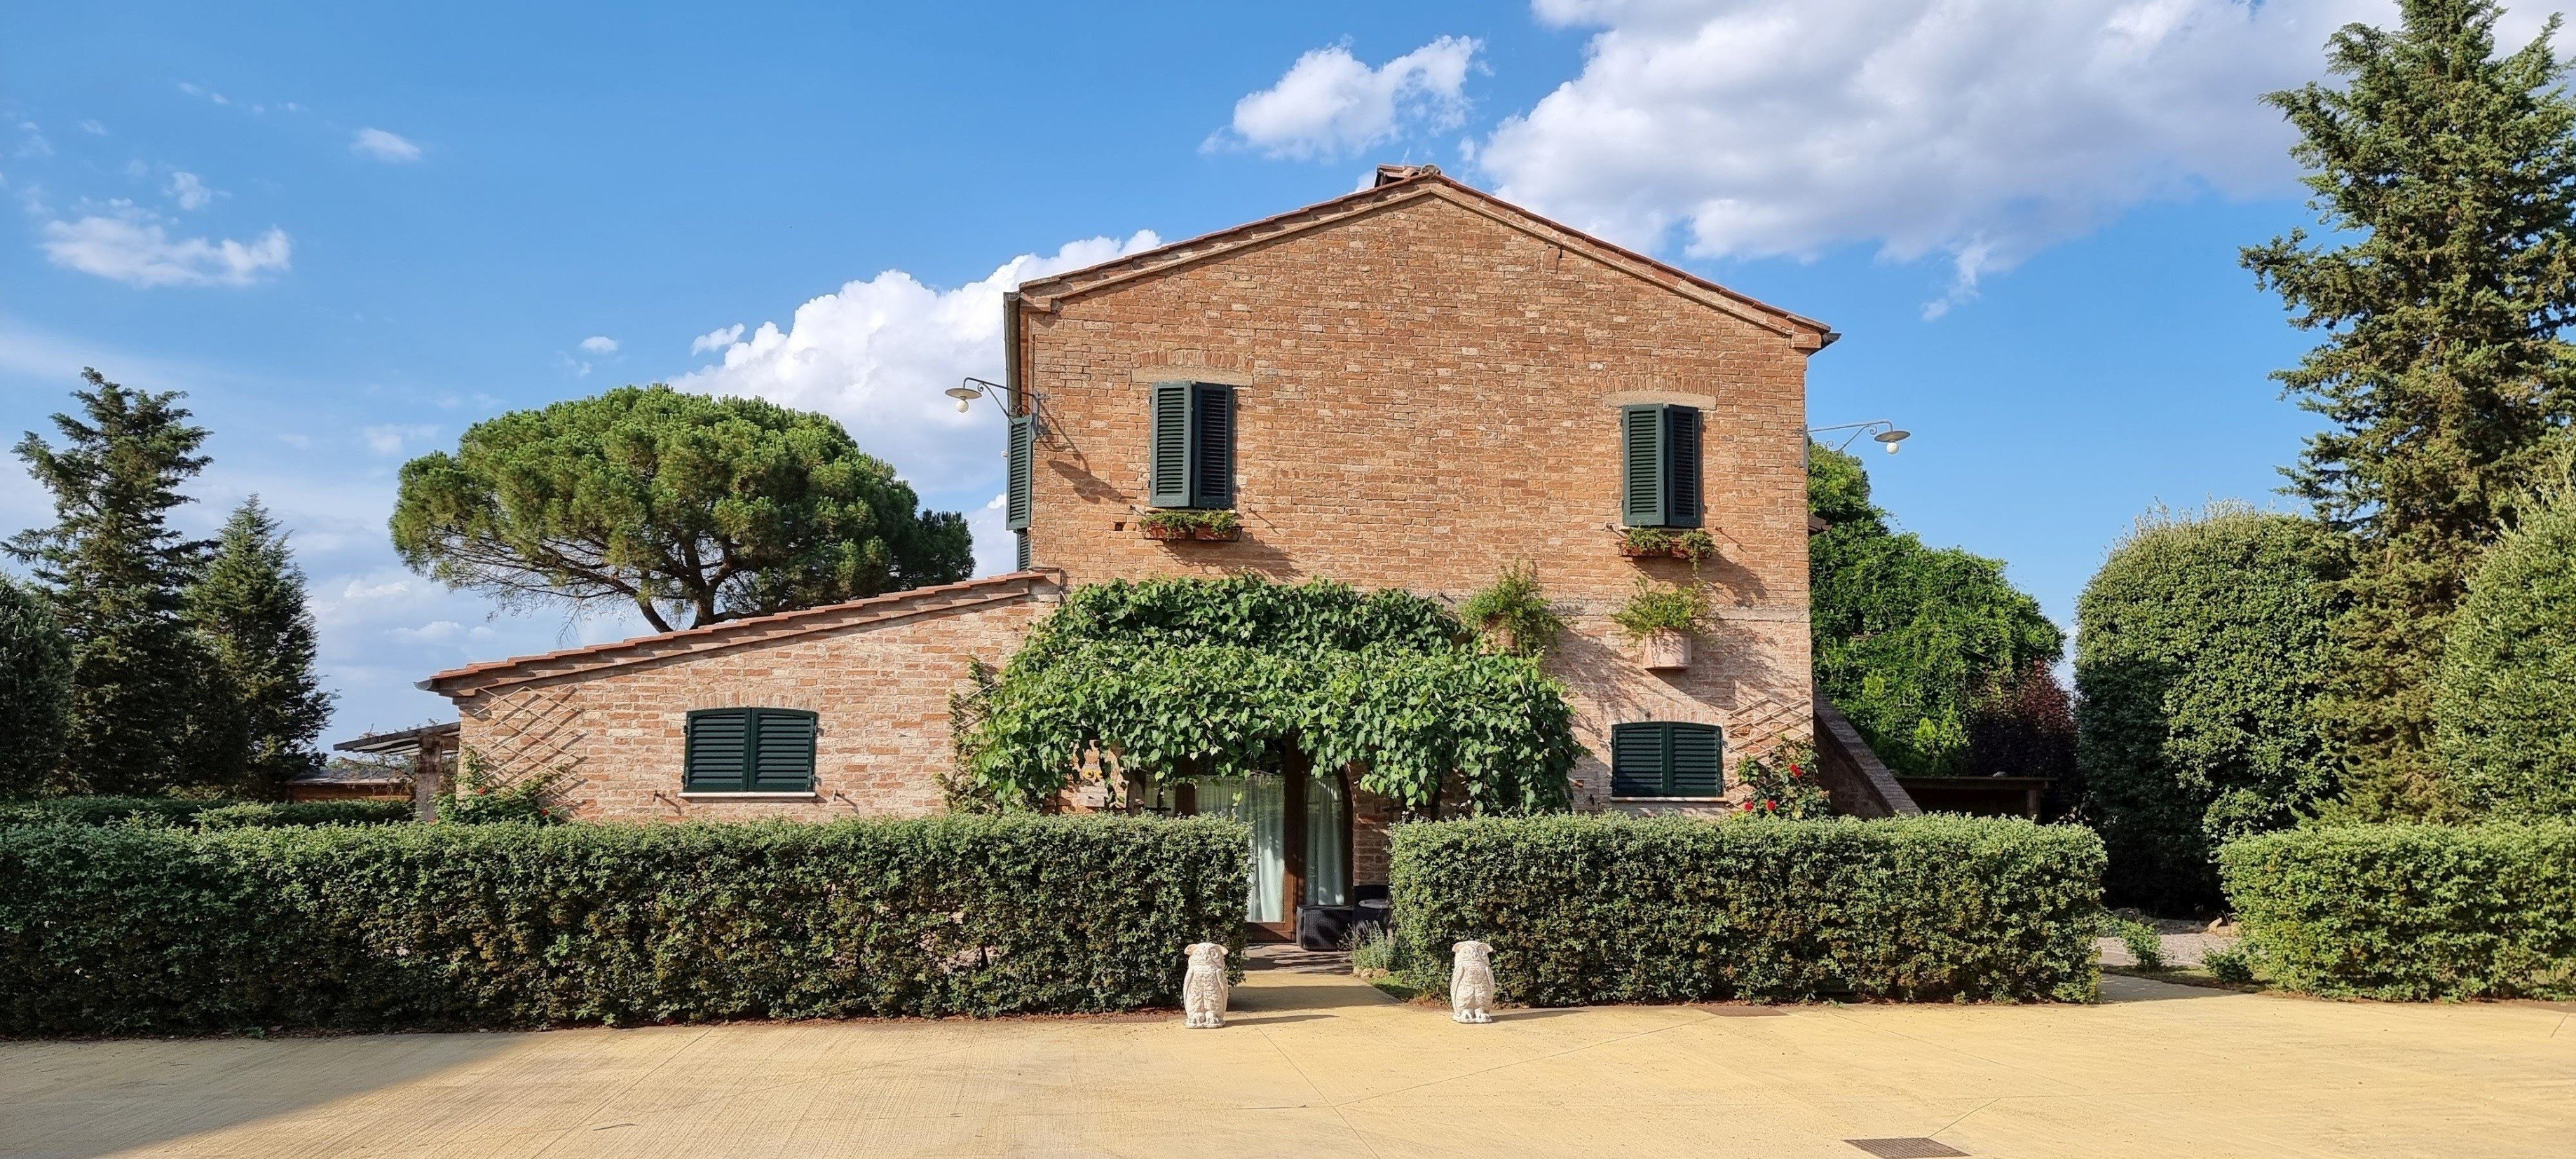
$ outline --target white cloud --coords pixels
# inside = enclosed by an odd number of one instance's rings
[[[343,592],[343,598],[350,600],[377,600],[405,596],[413,593],[412,581],[407,578],[352,578]]]
[[[54,149],[49,140],[41,131],[39,125],[32,121],[22,121],[18,126],[22,134],[21,142],[15,154],[19,158],[40,158],[53,156]]]
[[[2010,267],[2044,246],[2088,231],[2138,203],[2210,190],[2233,196],[2295,195],[2289,128],[2257,96],[2323,75],[2323,40],[2346,21],[2394,22],[2385,0],[1723,0],[1537,0],[1542,21],[1596,28],[1581,74],[1498,127],[1476,154],[1503,196],[1634,245],[1652,246],[1679,231],[1694,256],[1808,256],[1845,243],[1875,244],[1887,259],[1947,258],[1954,286],[1930,313],[1972,293],[1980,275]],[[2539,18],[2518,12],[2502,35],[2518,46]]]
[[[690,348],[692,355],[712,350],[720,350],[738,341],[745,329],[744,325],[738,323],[709,332],[693,339]]]
[[[400,455],[408,444],[435,436],[440,428],[433,425],[401,424],[383,424],[364,427],[361,433],[363,439],[372,451],[379,455],[390,457]]]
[[[616,353],[620,344],[614,339],[603,336],[593,336],[584,339],[578,344],[580,349],[591,354],[603,356]]]
[[[178,205],[182,210],[193,211],[204,208],[224,192],[207,186],[193,173],[179,171],[172,174],[165,187],[165,191]]]
[[[422,155],[422,149],[418,144],[397,134],[368,126],[357,131],[350,147],[353,152],[381,161],[403,163],[418,161]]]
[[[967,375],[1001,379],[1001,294],[1025,280],[1094,264],[1161,244],[1155,233],[1140,231],[1124,241],[1102,236],[1068,244],[1050,256],[1021,254],[979,281],[948,290],[932,289],[901,270],[889,270],[801,304],[786,328],[765,321],[746,338],[722,344],[722,363],[673,379],[678,388],[710,394],[755,396],[832,415],[844,424],[863,448],[886,460],[919,490],[936,492],[971,486],[979,492],[999,477],[999,414],[987,404],[961,415],[942,392]]]
[[[1303,54],[1273,87],[1243,97],[1235,106],[1230,130],[1208,139],[1211,147],[1231,143],[1255,147],[1270,156],[1303,159],[1343,157],[1401,135],[1414,126],[1437,132],[1462,124],[1468,105],[1462,87],[1482,44],[1473,38],[1444,36],[1373,69],[1355,58],[1344,44],[1316,49]]]
[[[108,135],[109,131],[100,121],[93,119],[86,119],[78,123],[79,127],[85,132],[91,135],[100,136]]]
[[[291,242],[283,230],[272,228],[252,242],[169,236],[164,219],[122,201],[110,203],[106,213],[87,215],[75,221],[46,221],[41,228],[41,247],[54,265],[140,286],[248,286],[270,273],[290,269]]]
[[[182,93],[189,96],[207,100],[216,105],[229,105],[233,102],[221,93],[189,82],[179,82],[177,86]]]
[[[415,627],[401,627],[388,629],[385,634],[393,639],[408,643],[437,643],[450,641],[463,637],[466,633],[464,625],[452,620],[437,620]]]

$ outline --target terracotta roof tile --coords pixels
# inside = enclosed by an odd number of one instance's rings
[[[891,611],[903,603],[1035,580],[1056,581],[1061,574],[1050,570],[1030,570],[942,585],[912,589],[856,600],[716,623],[551,652],[473,664],[437,673],[416,685],[428,691],[447,691],[444,687],[521,668],[597,659],[602,667],[612,662],[612,654],[672,642],[709,640],[726,635],[755,634],[766,629],[862,609],[881,608]],[[577,663],[566,671],[580,671],[584,666]]]

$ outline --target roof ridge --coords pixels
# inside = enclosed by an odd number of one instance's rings
[[[634,649],[674,640],[711,638],[745,629],[777,625],[875,606],[891,606],[925,597],[950,594],[1032,580],[1061,581],[1061,571],[1034,568],[942,585],[908,589],[842,602],[713,623],[549,652],[476,663],[440,672],[416,683],[416,687],[435,692],[438,685],[545,663]]]
[[[1017,289],[1025,304],[1031,299],[1058,299],[1085,292],[1103,284],[1186,264],[1217,250],[1251,244],[1266,236],[1308,224],[1300,219],[1354,214],[1444,189],[1620,259],[1641,265],[1655,274],[1678,279],[1685,285],[1666,288],[1706,292],[1779,321],[1790,331],[1812,330],[1820,348],[1839,337],[1828,324],[1771,304],[1655,258],[1546,217],[1426,166],[1410,175],[1266,217],[1098,263],[1022,283]]]

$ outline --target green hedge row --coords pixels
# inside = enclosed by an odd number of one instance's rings
[[[335,827],[197,832],[177,828],[52,826],[0,830],[0,1033],[142,1033],[276,1026],[349,1028],[526,1026],[740,1018],[1102,1011],[1176,1004],[1186,944],[1211,940],[1239,946],[1248,852],[1244,829],[1229,821],[1081,817],[948,817],[906,821],[669,825]]]
[[[2576,997],[2576,822],[2445,827],[2422,825],[2323,826],[2261,835],[2227,843],[2218,856],[2226,890],[2254,963],[2282,987],[2315,993],[2403,1000],[2523,997]]]
[[[1797,1000],[1836,994],[1867,998],[2089,1001],[2099,992],[2095,943],[2103,849],[2089,829],[1957,816],[1819,821],[1640,819],[1598,815],[1452,821],[1399,826],[1393,836],[1391,887],[1404,954],[1426,975],[1416,981],[1444,986],[1452,942],[1476,938],[1493,945],[1498,989],[1505,999],[1539,1005],[1732,999]]]
[[[156,797],[84,796],[0,802],[0,827],[58,824],[89,825],[128,824],[192,825],[204,829],[251,828],[337,824],[386,824],[412,820],[415,811],[409,800],[362,800],[315,802],[272,802]]]

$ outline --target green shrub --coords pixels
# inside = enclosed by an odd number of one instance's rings
[[[2279,986],[2313,993],[2411,1000],[2442,998],[2576,997],[2576,823],[2556,822],[2449,827],[2407,824],[2318,826],[2231,841],[2219,855],[2228,895],[2253,961]]]
[[[85,796],[0,803],[0,828],[42,825],[135,825],[194,826],[202,828],[253,828],[324,825],[372,825],[410,821],[415,810],[408,800],[371,800],[288,803],[154,797]]]
[[[2201,965],[2218,981],[2234,984],[2251,984],[2257,980],[2250,954],[2240,942],[2211,948],[2204,952]]]
[[[1245,831],[1232,821],[1108,817],[947,817],[815,824],[336,827],[199,833],[147,826],[0,829],[0,1033],[153,1033],[250,1027],[494,1027],[739,1018],[1101,1011],[1175,1004],[1188,943],[1213,940],[1239,947],[1248,853]]]
[[[1405,965],[1400,948],[1401,944],[1392,931],[1376,927],[1369,927],[1351,945],[1353,972],[1363,975],[1392,973]]]
[[[1813,746],[1802,741],[1782,745],[1764,757],[1748,757],[1739,762],[1736,770],[1737,782],[1750,792],[1740,806],[1741,811],[1787,820],[1822,819],[1833,815],[1829,794],[1820,784],[1817,760]]]
[[[1701,820],[1588,815],[1481,819],[1401,825],[1393,831],[1391,886],[1400,931],[1424,989],[1441,988],[1454,941],[1476,939],[1493,944],[1499,992],[1508,1000],[1541,1005],[1734,999],[1799,1000],[1828,995],[1906,999],[2091,1000],[2099,989],[2095,951],[2102,847],[2089,830],[1999,819],[1935,816],[1863,821]]]
[[[2139,968],[2150,970],[2163,970],[2167,964],[2163,954],[2161,935],[2150,925],[2137,919],[2112,916],[2105,922],[2105,932],[2110,936],[2119,938]]]
[[[2220,896],[2213,852],[2230,838],[2285,826],[2335,789],[2336,779],[2314,704],[2325,684],[2330,609],[2320,587],[2329,546],[2313,523],[2224,504],[2202,515],[2151,513],[2115,547],[2079,598],[2076,658],[2078,761],[2090,793],[2088,820],[2102,833],[2110,861],[2104,886],[2113,901],[2171,913],[2207,907]]]
[[[468,824],[521,823],[544,825],[569,821],[570,809],[561,802],[561,790],[572,774],[561,768],[543,770],[506,782],[491,774],[477,752],[466,750],[460,759],[457,782],[439,797],[436,816],[439,821]]]
[[[2576,815],[2576,698],[2576,498],[2561,497],[2532,515],[2485,555],[2449,628],[2435,689],[2435,753],[2449,794],[2471,814],[2499,819],[2546,819]]]

